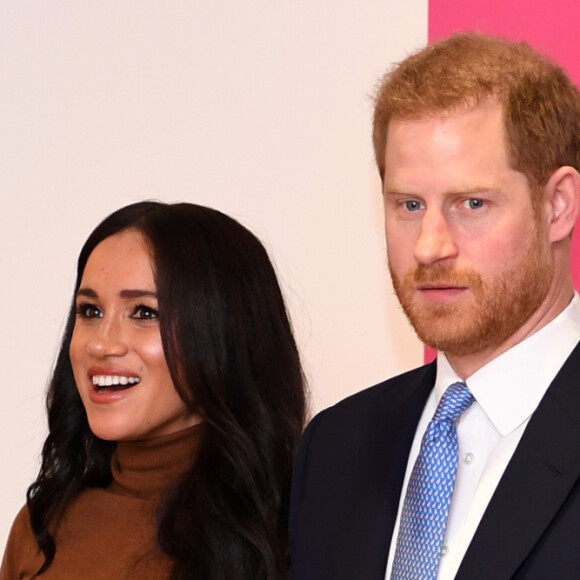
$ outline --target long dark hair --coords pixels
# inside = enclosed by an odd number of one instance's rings
[[[143,233],[151,249],[160,311],[160,328],[165,355],[176,389],[189,408],[204,418],[203,444],[194,465],[162,501],[158,522],[158,544],[174,561],[172,579],[272,580],[284,577],[288,569],[287,518],[292,464],[305,419],[305,389],[299,357],[279,285],[266,251],[257,238],[236,221],[218,211],[189,203],[169,204],[147,201],[126,206],[107,217],[90,235],[79,255],[75,294],[90,254],[103,239],[129,228]],[[57,548],[53,536],[71,499],[90,486],[105,486],[112,481],[110,462],[116,443],[102,440],[93,435],[75,385],[68,351],[75,322],[74,299],[47,394],[49,434],[44,444],[40,472],[26,494],[32,528],[45,559],[39,575],[51,565]]]

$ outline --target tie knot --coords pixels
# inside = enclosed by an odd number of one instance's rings
[[[455,422],[461,415],[475,400],[465,383],[461,382],[457,382],[450,385],[444,393],[440,401],[433,417],[433,421],[448,421]]]

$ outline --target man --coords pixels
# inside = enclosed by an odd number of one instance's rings
[[[569,264],[572,232],[580,209],[580,95],[561,69],[525,45],[477,34],[459,34],[428,47],[406,59],[384,78],[376,96],[373,137],[376,159],[382,177],[388,262],[395,291],[419,338],[440,352],[437,361],[392,379],[353,396],[316,416],[305,433],[296,467],[291,516],[291,546],[294,580],[382,580],[386,578],[489,580],[509,579],[544,580],[580,578],[580,346],[580,301],[573,288]],[[457,414],[441,423],[443,401],[455,388],[468,397]],[[443,464],[426,430],[445,424],[449,456]],[[446,486],[433,524],[426,498],[434,485]],[[434,465],[441,466],[444,481],[433,483]],[[428,574],[421,568],[430,557]]]

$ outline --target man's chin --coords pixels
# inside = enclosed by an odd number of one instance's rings
[[[475,324],[469,324],[469,315],[452,312],[443,313],[439,308],[437,313],[423,314],[409,319],[417,335],[422,342],[431,348],[448,354],[460,356],[472,354],[488,347],[488,341],[493,342],[493,337]]]
[[[447,354],[461,356],[471,354],[480,350],[480,346],[474,346],[472,340],[466,340],[464,336],[448,335],[434,335],[433,333],[425,334],[420,332],[415,329],[418,337],[425,345],[435,350],[443,352]]]

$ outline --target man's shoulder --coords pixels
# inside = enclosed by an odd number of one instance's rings
[[[343,428],[348,425],[370,424],[377,420],[381,420],[387,414],[397,413],[402,409],[411,405],[415,399],[420,399],[419,405],[422,407],[426,398],[434,383],[436,371],[436,363],[430,363],[388,379],[349,396],[317,414],[311,423],[311,430],[321,425],[330,426],[334,424]]]
[[[386,471],[393,466],[399,467],[399,449],[411,441],[420,415],[434,383],[436,371],[435,364],[430,364],[394,377],[350,396],[316,415],[307,428],[301,442],[294,478],[294,505],[302,504],[305,494],[312,493],[313,489],[325,496],[324,505],[331,505],[328,494],[345,494],[355,479],[368,477],[368,481],[375,481],[380,471],[386,478]],[[342,483],[338,488],[334,485],[339,479]],[[333,491],[328,487],[333,482]],[[347,472],[353,476],[344,476]]]
[[[435,363],[430,363],[390,378],[347,397],[326,410],[328,412],[351,412],[355,409],[360,408],[374,407],[380,401],[401,395],[412,395],[417,387],[418,388],[427,382],[434,383],[435,373]]]

